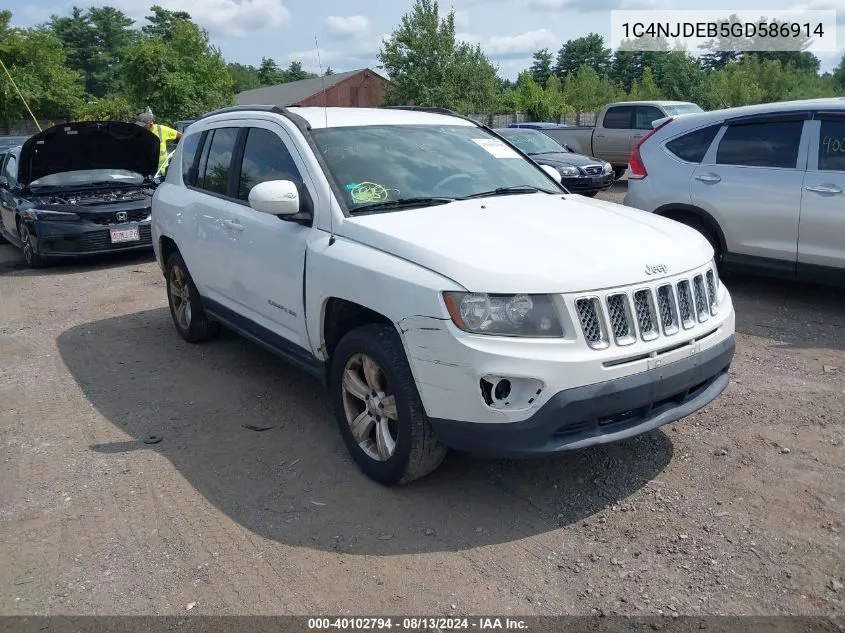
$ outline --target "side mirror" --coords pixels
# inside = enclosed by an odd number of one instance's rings
[[[300,200],[297,187],[294,182],[286,180],[275,180],[260,183],[251,189],[248,198],[250,206],[258,212],[279,216],[291,216],[300,212]]]
[[[562,177],[558,170],[553,167],[549,165],[541,165],[542,169],[550,176],[559,184],[562,184]]]

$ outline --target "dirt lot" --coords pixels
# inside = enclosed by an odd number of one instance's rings
[[[189,346],[176,337],[167,311],[162,279],[151,256],[126,257],[32,271],[25,269],[18,251],[3,244],[0,257],[0,614],[316,614],[320,613],[399,614],[842,614],[845,601],[845,299],[842,292],[750,278],[727,278],[738,313],[738,348],[729,389],[714,404],[688,419],[636,439],[557,458],[530,462],[483,461],[453,454],[436,474],[409,487],[384,490],[363,477],[348,459],[320,385],[232,334],[204,346]],[[260,433],[243,425],[274,426]],[[151,434],[162,438],[158,444],[143,443]]]

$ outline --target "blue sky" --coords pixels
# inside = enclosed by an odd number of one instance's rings
[[[301,60],[308,71],[318,71],[315,38],[319,41],[323,67],[330,66],[337,72],[365,67],[376,68],[380,43],[399,23],[402,15],[410,9],[412,0],[225,0],[114,0],[107,2],[40,0],[36,3],[8,0],[6,6],[14,12],[13,23],[24,26],[40,23],[54,13],[66,14],[74,4],[81,7],[106,4],[117,7],[140,22],[154,3],[176,10],[184,10],[210,32],[213,41],[230,61],[257,64],[264,55],[286,65],[293,59]],[[530,65],[532,52],[545,46],[555,51],[568,39],[594,32],[610,37],[610,9],[668,9],[678,7],[668,0],[440,0],[441,11],[455,10],[459,35],[464,40],[480,43],[488,55],[499,67],[502,77],[515,78],[518,72]],[[838,9],[837,53],[820,54],[823,71],[835,67],[845,50],[845,0],[805,0],[797,2],[786,0],[742,0],[743,10],[758,9],[765,16],[778,9]],[[700,3],[690,7],[704,9],[720,8],[716,5]]]

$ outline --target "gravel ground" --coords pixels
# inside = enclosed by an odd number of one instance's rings
[[[178,340],[167,312],[162,279],[150,255],[135,256],[28,271],[16,249],[3,244],[0,255],[0,614],[21,614],[411,614],[841,614],[845,605],[845,432],[845,299],[840,291],[741,277],[726,278],[737,308],[738,346],[730,388],[706,409],[678,423],[628,441],[541,461],[486,461],[455,454],[433,475],[411,486],[384,490],[362,476],[347,457],[320,385],[232,334],[200,347]],[[624,181],[602,197],[622,201]],[[273,427],[258,433],[244,425]]]

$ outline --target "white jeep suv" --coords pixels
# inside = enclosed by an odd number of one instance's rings
[[[342,435],[356,463],[370,478],[387,485],[411,481],[437,468],[448,447],[486,456],[519,457],[546,455],[626,438],[677,420],[705,406],[725,389],[734,350],[734,313],[730,295],[717,276],[710,244],[697,232],[669,219],[568,193],[558,179],[489,129],[449,111],[419,108],[280,108],[272,106],[238,106],[213,112],[190,125],[153,200],[153,240],[176,330],[188,342],[206,341],[223,324],[321,379],[329,389]]]

